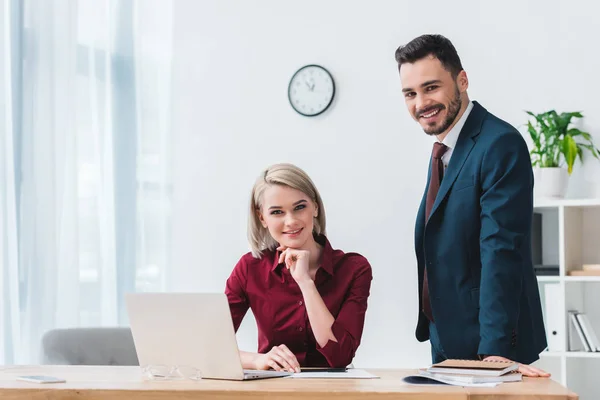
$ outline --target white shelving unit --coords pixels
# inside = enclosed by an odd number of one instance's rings
[[[582,350],[578,337],[571,325],[568,315],[568,310],[575,310],[586,313],[596,333],[600,336],[600,276],[569,276],[569,271],[581,269],[583,264],[600,264],[600,199],[570,199],[566,200],[540,200],[535,202],[534,211],[542,215],[542,264],[559,265],[559,276],[539,276],[538,280],[544,313],[544,319],[548,321],[548,313],[552,313],[550,318],[559,322],[556,334],[551,346],[549,337],[549,349],[541,354],[541,359],[535,364],[551,372],[554,379],[578,394],[581,400],[600,399],[599,373],[600,365],[600,352],[587,352]],[[558,294],[551,310],[547,310],[545,291],[547,286],[552,284]],[[548,331],[547,336],[555,334]]]

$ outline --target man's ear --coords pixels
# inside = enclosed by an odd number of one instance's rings
[[[460,92],[463,93],[467,91],[469,84],[468,78],[466,72],[463,70],[461,70],[457,77],[456,81]]]

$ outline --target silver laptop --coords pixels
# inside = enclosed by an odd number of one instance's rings
[[[160,365],[192,367],[199,370],[203,379],[246,380],[280,377],[291,375],[287,372],[243,370],[239,355],[237,343],[227,299],[225,294],[157,293],[135,293],[126,295],[126,303],[131,328],[140,367]]]

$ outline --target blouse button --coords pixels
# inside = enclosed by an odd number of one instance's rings
[[[303,305],[303,301],[299,301],[298,303],[301,307]]]

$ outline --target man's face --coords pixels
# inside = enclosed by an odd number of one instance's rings
[[[400,68],[400,77],[406,104],[410,114],[422,127],[425,132],[430,135],[439,135],[448,132],[456,122],[461,106],[461,94],[465,92],[468,86],[468,82],[465,71],[461,71],[455,81],[450,72],[446,70],[438,59],[431,55],[413,63],[402,64]]]

